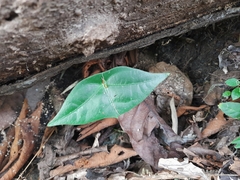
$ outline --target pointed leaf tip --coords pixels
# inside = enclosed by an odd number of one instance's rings
[[[96,74],[85,79],[78,83],[70,93],[66,99],[62,107],[59,112],[54,118],[53,120],[48,123],[48,126],[67,125],[76,125],[85,124],[99,120],[105,118],[112,117],[116,118],[122,114],[130,110],[136,106],[144,100],[153,90],[158,84],[165,80],[169,73],[151,73],[136,69],[124,66],[120,66],[104,72],[102,73]]]

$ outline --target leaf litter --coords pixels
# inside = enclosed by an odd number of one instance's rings
[[[61,85],[61,78],[71,79],[71,83],[79,81],[79,76],[73,79],[71,73],[80,67],[72,67],[69,78],[67,73],[58,76],[59,82],[51,82],[44,96],[44,104],[40,103],[33,113],[28,109],[33,109],[34,105],[26,108],[24,101],[25,93],[17,103],[10,107],[20,112],[21,104],[25,110],[25,115],[18,115],[12,113],[12,120],[2,129],[1,134],[0,159],[1,179],[12,179],[15,175],[18,179],[31,176],[19,168],[32,169],[38,167],[38,179],[46,179],[50,178],[57,179],[63,178],[70,179],[76,178],[81,179],[95,179],[99,178],[110,179],[124,178],[133,179],[182,179],[186,178],[199,179],[223,179],[227,177],[236,178],[239,174],[239,161],[238,156],[239,152],[229,143],[239,135],[240,122],[226,116],[216,108],[218,102],[222,101],[221,93],[227,88],[223,83],[229,75],[238,78],[238,72],[234,66],[233,72],[229,65],[227,74],[220,70],[220,75],[212,71],[210,85],[202,87],[197,84],[192,85],[188,77],[175,66],[162,62],[152,64],[156,71],[171,72],[170,80],[165,82],[155,89],[152,94],[137,106],[117,119],[107,118],[94,123],[81,126],[64,126],[56,128],[46,128],[46,121],[42,122],[42,117],[48,121],[54,117],[51,107],[58,113],[66,95],[61,93],[68,87]],[[91,61],[83,65],[83,78],[122,65],[148,70],[147,66],[140,67],[144,63],[143,59],[150,59],[143,51],[137,56],[136,50],[128,52],[124,52],[102,59]],[[196,98],[200,97],[204,100],[199,103],[195,103]],[[3,105],[0,109],[0,116],[4,110]],[[19,119],[24,119],[20,124]],[[172,126],[176,127],[173,132]],[[203,95],[203,88],[206,94]],[[180,69],[185,68],[187,64]]]

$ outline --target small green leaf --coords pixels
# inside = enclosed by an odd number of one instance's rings
[[[240,148],[240,137],[238,137],[232,141],[231,144],[235,144],[235,146],[233,146],[237,149]]]
[[[238,119],[240,119],[240,103],[232,102],[226,102],[224,103],[220,103],[218,106],[224,113],[230,117]]]
[[[128,67],[122,66],[111,69],[108,71],[91,76],[83,80],[77,84],[68,96],[58,114],[54,118],[53,120],[48,123],[48,126],[65,125],[65,124],[72,125],[76,125],[85,124],[99,120],[104,118],[113,117],[117,118],[119,116],[130,110],[134,107],[140,103],[151,93],[153,89],[167,77],[170,73],[151,73]]]
[[[234,78],[231,78],[225,81],[225,82],[228,86],[232,87],[236,87],[237,86],[240,84],[238,79]]]
[[[231,95],[231,91],[226,91],[221,95],[226,98],[227,98]]]
[[[231,95],[232,100],[235,100],[239,98],[240,96],[240,88],[238,87],[237,87],[233,89]]]

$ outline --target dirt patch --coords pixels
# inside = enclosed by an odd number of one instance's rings
[[[158,41],[154,44],[141,50],[143,54],[146,51],[150,51],[152,55],[156,61],[164,61],[168,63],[176,65],[181,71],[188,75],[190,79],[193,84],[197,83],[202,84],[207,80],[210,80],[210,74],[219,68],[218,64],[218,56],[221,50],[231,44],[239,41],[240,25],[239,23],[240,21],[239,17],[237,17],[232,19],[228,19],[222,22],[211,25],[195,30],[189,32],[180,36],[167,38]],[[147,66],[149,64],[145,62]]]

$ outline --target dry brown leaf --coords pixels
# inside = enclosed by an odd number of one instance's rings
[[[133,156],[135,156],[138,154],[131,148],[126,148],[116,145],[115,145],[111,148],[110,153],[106,152],[95,153],[94,155],[87,160],[87,162],[82,168],[87,168],[102,167],[117,163],[122,161]],[[81,168],[82,161],[81,162],[81,159],[76,161],[75,162],[74,164],[79,168]]]
[[[0,135],[1,137],[0,152],[1,152],[0,155],[0,171],[3,168],[8,161],[9,157],[7,154],[7,150],[10,143],[11,144],[14,139],[14,134],[15,132],[14,127],[9,127],[9,128],[5,134],[5,131],[2,131]]]
[[[110,153],[108,152],[108,148],[107,146],[104,146],[96,148],[92,148],[82,151],[78,152],[63,156],[57,157],[54,159],[54,164],[50,165],[53,167],[59,166],[63,164],[67,161],[72,160],[78,158],[82,156],[84,156],[96,153],[103,152]]]
[[[40,147],[36,154],[37,157],[39,157],[43,154],[42,153],[43,148],[47,141],[51,136],[54,132],[57,132],[57,127],[46,127],[45,132],[44,130],[44,134],[41,141]]]
[[[240,177],[240,160],[238,159],[236,160],[234,160],[233,164],[230,165],[229,169],[233,171],[239,175]]]
[[[17,117],[16,111],[17,112],[21,111],[22,103],[24,100],[24,93],[19,92],[11,95],[3,96],[0,97],[0,131],[8,127],[12,124],[13,124]]]
[[[166,143],[170,145],[170,144],[175,142],[179,143],[183,140],[178,136],[173,131],[166,123],[157,113],[152,99],[149,97],[144,100],[144,101],[134,108],[128,112],[120,116],[118,120],[122,128],[129,136],[132,145],[135,151],[140,155],[143,160],[151,165],[156,168],[158,167],[158,160],[161,158],[165,158],[168,156],[167,152],[160,144],[159,139],[156,138],[153,132],[153,129],[159,127],[163,130],[163,135],[161,135],[163,139]]]
[[[97,72],[101,72],[105,71],[105,69],[102,64],[101,62],[103,61],[100,59],[96,59],[98,60],[92,60],[85,63],[83,67],[83,77],[85,78],[96,73]]]
[[[22,139],[21,126],[20,128],[21,122],[21,121],[25,119],[28,111],[28,103],[26,99],[25,99],[23,104],[22,109],[19,116],[15,122],[15,135],[14,140],[11,146],[10,155],[8,163],[5,166],[1,171],[2,172],[9,168],[9,167],[18,157],[20,153],[20,148],[21,150],[22,144],[20,142]]]
[[[206,128],[202,131],[202,138],[205,138],[210,136],[220,131],[223,127],[223,126],[227,124],[227,122],[225,118],[224,119],[224,114],[220,109],[219,111],[215,118],[208,123]]]
[[[96,153],[92,156],[87,158],[88,157],[84,157],[77,160],[72,164],[70,166],[70,164],[63,166],[61,166],[55,169],[50,172],[50,176],[52,177],[74,170],[81,168],[89,168],[102,167],[117,163],[123,161],[123,160],[137,155],[137,154],[134,150],[130,148],[126,148],[116,145],[115,145],[111,148],[110,153],[106,152],[102,152]]]
[[[98,73],[103,72],[106,70],[119,66],[134,66],[136,63],[138,58],[138,54],[137,50],[133,50],[126,52],[122,52],[115,54],[114,54],[107,58],[103,59],[92,60],[85,63],[83,67],[83,77],[85,78],[91,75]]]
[[[207,105],[202,105],[198,107],[191,106],[187,106],[183,105],[185,106],[181,106],[177,108],[177,116],[179,117],[185,113],[185,112],[189,110],[198,111],[203,109],[207,107]]]
[[[214,161],[213,159],[208,159],[200,157],[193,157],[192,162],[193,162],[199,166],[203,168],[208,170],[212,170],[216,168],[217,166],[217,168],[221,168],[223,165],[223,163],[218,161]]]
[[[187,148],[184,148],[183,152],[188,156],[191,161],[197,164],[201,167],[209,170],[212,169],[214,169],[214,167],[218,167],[218,168],[222,167],[224,159],[219,153],[213,150],[202,147],[199,143],[196,143],[191,146]]]
[[[9,180],[13,179],[18,172],[23,166],[31,155],[34,147],[34,139],[33,132],[31,129],[31,124],[30,126],[27,122],[23,122],[21,125],[21,128],[23,140],[23,147],[22,147],[20,155],[18,159],[8,170],[2,177],[1,180]]]
[[[191,151],[195,154],[199,156],[211,156],[214,160],[221,161],[222,156],[217,152],[213,150],[202,147],[203,146],[198,143],[196,143],[191,146],[187,148],[187,149]]]
[[[92,134],[100,131],[101,130],[114,125],[117,124],[118,124],[118,120],[115,118],[106,118],[100,121],[98,121],[92,124],[88,127],[87,127],[80,132],[80,137],[76,140],[79,141]]]
[[[34,133],[34,135],[37,135],[39,133],[40,119],[43,106],[42,102],[41,101],[38,105],[37,109],[31,114],[30,119],[29,117],[27,121],[29,121],[27,122],[31,124],[31,127]]]
[[[31,114],[30,118],[18,121],[20,122],[20,130],[22,134],[23,142],[23,146],[22,146],[20,155],[16,162],[12,165],[2,177],[1,180],[9,180],[13,179],[13,178],[23,166],[27,161],[32,154],[32,153],[34,149],[35,142],[35,138],[38,133],[39,126],[41,113],[42,111],[42,103],[39,103],[39,105],[37,109]]]

